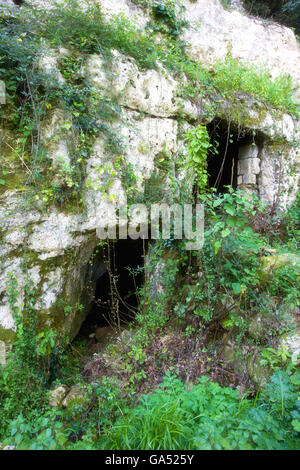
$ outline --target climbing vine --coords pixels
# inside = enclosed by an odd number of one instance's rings
[[[185,164],[183,169],[193,169],[195,176],[195,183],[196,183],[198,192],[202,192],[206,189],[208,176],[207,169],[207,156],[208,152],[212,147],[209,136],[208,132],[205,126],[199,125],[198,127],[188,130],[185,136],[187,142],[186,147],[187,152]]]

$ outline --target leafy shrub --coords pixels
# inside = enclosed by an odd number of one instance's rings
[[[157,26],[154,25],[154,30],[169,34],[172,39],[177,38],[183,30],[184,27],[188,25],[186,21],[181,19],[176,10],[176,3],[172,0],[154,1],[152,5],[152,10],[154,18],[158,24]],[[161,23],[166,26],[167,27],[163,27]],[[181,6],[177,4],[177,8]]]
[[[217,329],[223,328],[223,324],[239,327],[240,334],[239,341],[247,334],[247,325],[254,314],[268,314],[270,308],[274,312],[272,329],[284,320],[281,316],[282,305],[289,308],[293,308],[299,305],[299,270],[293,266],[286,265],[273,271],[271,276],[265,273],[263,263],[265,252],[272,251],[270,243],[271,234],[265,235],[255,232],[251,224],[254,216],[259,213],[262,218],[268,209],[255,197],[251,198],[242,191],[229,188],[226,194],[217,194],[215,190],[199,195],[199,202],[203,203],[205,211],[204,245],[199,253],[193,253],[188,257],[181,242],[175,241],[172,246],[177,264],[175,273],[169,269],[165,276],[177,287],[165,289],[169,294],[168,309],[172,318],[176,318],[180,326],[193,321],[193,327],[197,329],[209,324]]]
[[[77,49],[79,52],[87,54],[97,53],[109,57],[111,49],[116,49],[134,58],[141,67],[154,67],[156,58],[155,47],[153,41],[144,34],[127,18],[123,15],[115,15],[109,20],[106,19],[101,10],[100,5],[94,2],[87,1],[85,10],[74,0],[60,2],[56,2],[55,6],[49,12],[42,9],[30,9],[26,11],[27,19],[31,24],[32,32],[38,37],[42,37],[48,40],[53,47],[65,46]]]
[[[300,192],[292,205],[284,215],[281,222],[284,233],[283,241],[290,247],[295,250],[299,249],[300,243]]]
[[[228,98],[232,97],[232,92],[242,91],[253,96],[257,97],[271,106],[275,108],[284,109],[295,109],[292,98],[292,93],[293,89],[291,77],[282,74],[274,79],[271,79],[269,72],[256,65],[250,64],[244,64],[237,60],[233,59],[229,54],[224,62],[216,62],[213,74],[213,86],[222,93],[224,97],[228,92]]]
[[[26,278],[24,293],[24,305],[22,311],[17,307],[18,293],[18,288],[15,275],[11,273],[8,288],[9,301],[16,325],[16,339],[14,343],[13,350],[8,359],[7,365],[0,372],[0,400],[1,404],[0,415],[0,435],[6,435],[8,423],[15,418],[18,414],[22,414],[24,418],[34,419],[47,408],[46,401],[46,388],[55,377],[56,369],[62,351],[57,344],[56,334],[51,330],[46,329],[38,335],[37,326],[37,316],[34,306],[35,293],[32,280]]]
[[[195,178],[195,183],[197,186],[198,191],[202,192],[206,189],[208,176],[207,171],[207,155],[209,150],[212,146],[209,140],[209,136],[206,127],[201,125],[190,130],[186,133],[185,137],[187,141],[187,155],[184,167],[184,169],[188,169],[192,168],[194,170]]]
[[[16,446],[18,450],[47,450],[62,449],[67,440],[67,434],[64,432],[63,425],[61,418],[62,413],[57,410],[46,411],[44,415],[41,410],[34,415],[32,415],[30,420],[26,419],[22,413],[21,413],[14,419],[10,421],[5,434],[7,437],[2,443],[2,445],[11,445]]]
[[[138,407],[131,409],[110,428],[106,430],[107,437],[99,445],[107,449],[146,449],[157,450],[164,449],[168,450],[185,449],[215,450],[288,449],[295,449],[299,443],[299,438],[292,425],[295,416],[299,417],[299,401],[289,378],[280,372],[272,377],[270,385],[260,398],[255,402],[245,399],[239,400],[238,392],[229,388],[222,388],[218,384],[210,382],[206,376],[199,379],[199,384],[194,386],[190,390],[177,378],[168,374],[160,388],[156,390],[154,394],[143,396]]]

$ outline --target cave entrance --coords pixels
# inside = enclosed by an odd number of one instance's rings
[[[144,279],[144,257],[146,248],[145,244],[145,240],[140,239],[136,240],[127,239],[108,242],[104,247],[97,247],[94,252],[90,261],[91,279],[87,288],[92,298],[89,312],[80,330],[80,335],[87,337],[92,334],[99,328],[110,327],[115,328],[119,328],[127,324],[134,319],[139,303],[139,288],[142,287]]]
[[[227,186],[231,186],[236,189],[238,185],[238,168],[239,148],[251,142],[252,137],[243,130],[235,130],[227,121],[215,119],[207,125],[207,128],[213,148],[209,151],[207,160],[208,182],[208,186],[211,188],[216,188],[217,192],[222,193],[227,192]]]

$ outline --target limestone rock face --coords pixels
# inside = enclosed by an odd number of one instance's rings
[[[123,15],[129,18],[133,21],[135,21],[140,28],[145,27],[148,21],[148,18],[140,8],[135,4],[129,0],[118,0],[117,2],[113,0],[96,0],[101,6],[102,10],[108,18],[114,15]]]
[[[87,74],[90,81],[96,89],[106,93],[111,93],[118,98],[119,104],[128,108],[149,114],[158,117],[170,117],[176,115],[180,110],[188,117],[196,118],[197,114],[197,109],[191,103],[178,99],[177,92],[178,84],[162,66],[157,70],[140,71],[134,61],[115,50],[111,52],[113,53],[112,64],[108,70],[101,56],[92,55],[87,62]]]
[[[250,18],[236,10],[229,11],[224,9],[219,0],[199,0],[194,3],[184,0],[186,8],[185,16],[190,23],[191,27],[187,29],[183,38],[188,42],[190,53],[194,59],[212,67],[217,59],[224,60],[229,51],[233,58],[268,67],[273,77],[277,76],[286,71],[300,84],[300,50],[293,32],[286,27],[275,24],[267,24],[262,20]]]
[[[32,278],[37,295],[35,309],[42,324],[54,328],[71,339],[77,334],[91,302],[91,294],[85,290],[92,277],[90,260],[97,243],[99,230],[115,221],[115,210],[126,205],[128,190],[143,201],[146,185],[151,186],[153,175],[160,175],[157,163],[163,154],[168,154],[173,181],[188,180],[192,188],[193,176],[175,173],[180,154],[185,152],[183,133],[201,120],[200,111],[192,100],[179,98],[179,91],[187,83],[184,77],[173,76],[160,63],[154,70],[141,70],[135,60],[113,50],[109,66],[100,55],[90,54],[80,72],[82,80],[90,84],[101,97],[109,98],[114,97],[120,110],[119,116],[111,125],[111,130],[118,137],[122,151],[122,162],[110,156],[102,132],[91,143],[91,151],[85,163],[85,171],[82,183],[82,209],[67,211],[51,204],[45,207],[43,199],[30,201],[25,197],[27,188],[17,191],[11,186],[0,189],[0,363],[4,363],[4,355],[14,340],[15,326],[8,295],[8,285],[13,275],[17,279],[18,305],[22,309],[26,275]],[[190,24],[182,35],[192,59],[210,67],[219,59],[223,61],[229,51],[234,59],[267,65],[273,76],[286,71],[290,73],[297,89],[300,73],[300,51],[292,30],[274,24],[266,25],[261,20],[248,18],[240,10],[226,11],[217,0],[200,0],[193,2],[185,0],[186,9],[183,14]],[[300,150],[295,144],[300,138],[299,123],[287,114],[277,116],[268,109],[261,116],[258,105],[250,97],[245,106],[246,130],[249,134],[254,132],[260,135],[259,145],[246,144],[240,149],[238,167],[238,186],[256,192],[266,203],[273,204],[277,200],[284,208],[294,199],[299,184]],[[41,124],[41,142],[47,150],[54,182],[69,184],[68,176],[72,171],[72,153],[80,132],[72,127],[72,116],[65,115],[59,103]],[[100,0],[102,9],[107,18],[117,14],[125,14],[142,30],[149,19],[146,12],[129,0]],[[69,56],[71,52],[67,49],[53,50],[46,44],[36,65],[45,74],[48,81],[52,79],[64,86],[65,80],[59,66],[60,58]],[[160,185],[167,198],[172,199],[169,177],[163,174]],[[16,138],[8,128],[1,129],[1,141],[10,145]],[[226,112],[233,104],[225,102],[223,111],[221,104],[217,115],[208,119],[226,119]],[[42,8],[51,9],[54,3],[46,0],[26,0]],[[132,180],[127,188],[123,178],[127,170]],[[0,5],[7,5],[14,9],[11,1],[0,0]],[[26,273],[22,262],[25,250],[27,254]],[[237,121],[232,123],[237,129],[244,124]]]

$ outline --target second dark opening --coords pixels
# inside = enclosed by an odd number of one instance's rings
[[[224,120],[214,119],[207,127],[213,147],[209,152],[207,160],[208,184],[210,188],[216,188],[218,192],[226,192],[228,186],[237,187],[237,170],[239,147],[251,141],[252,137],[243,130],[236,130]]]

